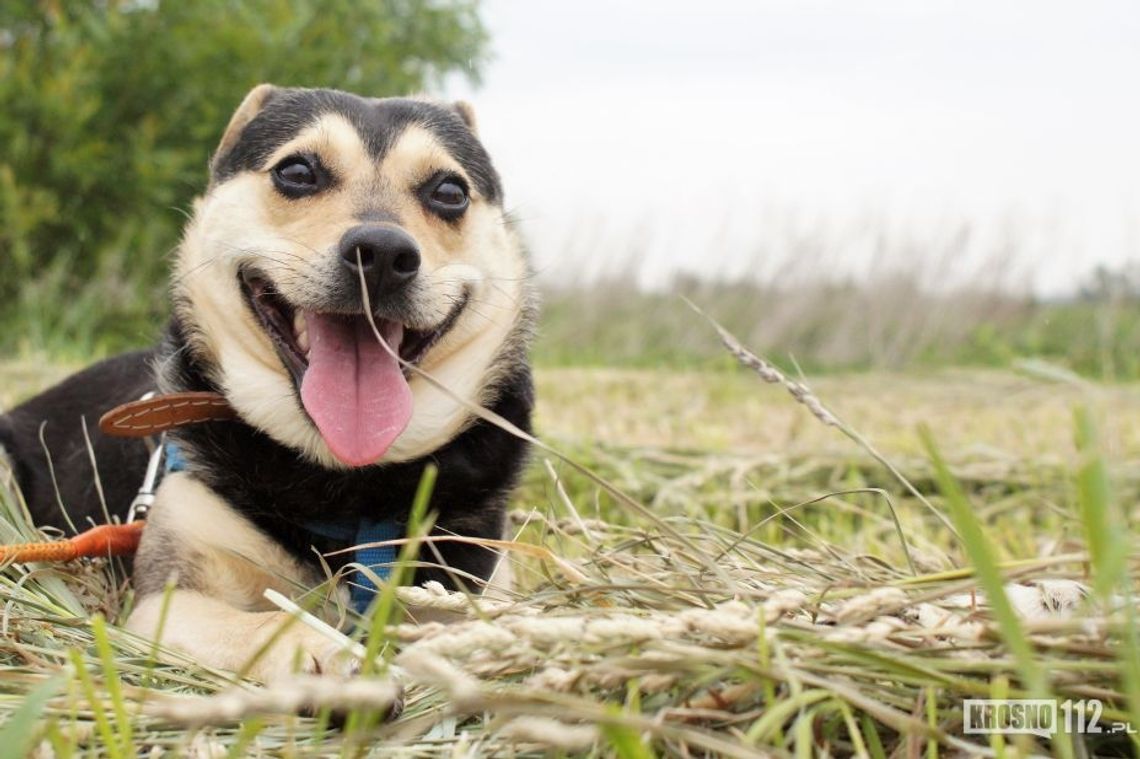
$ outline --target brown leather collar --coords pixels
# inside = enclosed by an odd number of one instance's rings
[[[180,426],[210,421],[232,420],[237,415],[223,395],[213,392],[182,392],[155,396],[123,404],[105,413],[99,421],[99,428],[104,434],[120,437],[145,437]]]

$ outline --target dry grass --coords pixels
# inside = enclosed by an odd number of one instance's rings
[[[716,454],[802,456],[822,454],[849,455],[852,447],[832,430],[820,425],[787,397],[783,389],[759,383],[751,373],[575,368],[538,371],[539,427],[546,436],[626,448],[648,447],[695,450]],[[811,381],[812,389],[855,428],[870,437],[889,455],[908,457],[922,454],[915,427],[923,422],[936,429],[944,447],[966,457],[973,453],[1023,459],[1047,457],[1058,463],[1072,461],[1075,451],[1072,430],[1072,406],[1089,401],[1088,390],[1079,385],[1051,382],[1033,374],[983,370],[950,370],[918,374],[870,373],[825,376]],[[1098,403],[1112,410],[1103,438],[1116,458],[1140,458],[1140,393],[1134,385],[1096,387]]]
[[[922,422],[933,432],[1007,581],[1019,615],[1015,638],[1001,615],[994,617],[970,569],[979,559],[966,522],[956,521],[962,540],[869,455],[775,388],[750,375],[556,369],[539,373],[539,427],[544,439],[601,475],[613,488],[650,508],[644,514],[573,468],[538,455],[512,511],[517,594],[499,602],[405,588],[403,601],[445,610],[458,621],[393,627],[390,670],[404,687],[405,712],[393,721],[341,731],[286,713],[299,702],[384,711],[394,694],[385,678],[334,691],[303,679],[261,695],[232,686],[228,677],[193,664],[156,664],[150,646],[88,615],[97,609],[112,619],[130,598],[101,566],[8,568],[0,585],[4,607],[0,678],[0,751],[34,745],[60,756],[127,756],[160,750],[197,756],[298,755],[478,755],[558,752],[623,757],[775,754],[892,756],[1103,752],[1129,756],[1135,746],[1121,736],[1047,742],[1027,737],[997,741],[962,735],[962,698],[1025,693],[1040,671],[1051,698],[1101,698],[1106,722],[1140,719],[1125,694],[1139,682],[1134,624],[1120,598],[1131,594],[1139,553],[1127,530],[1140,488],[1140,389],[1081,386],[1004,373],[829,377],[812,388],[845,422],[871,440],[939,511],[959,516],[945,480],[915,431]],[[1127,545],[1125,569],[1108,590],[1086,597],[1082,589],[1110,566],[1100,556],[1106,525]],[[30,392],[53,372],[18,368],[0,371],[0,401]],[[1102,422],[1096,448],[1074,446],[1073,408],[1090,407]],[[1104,499],[1087,494],[1101,463],[1113,486]],[[908,568],[892,508],[909,543],[917,571]],[[11,521],[26,535],[12,498],[0,494]]]

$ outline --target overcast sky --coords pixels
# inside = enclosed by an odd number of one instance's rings
[[[978,256],[1011,237],[1038,291],[1061,292],[1096,262],[1121,263],[1140,253],[1140,2],[858,1],[486,0],[483,11],[496,56],[478,89],[455,81],[448,90],[475,102],[482,135],[503,174],[509,206],[522,218],[539,269],[548,277],[588,277],[635,254],[643,281],[658,283],[677,268],[723,274],[776,270],[791,230],[820,232],[828,268],[859,274],[878,264],[853,230],[885,225],[919,243],[912,257],[937,246],[958,219],[971,222]]]

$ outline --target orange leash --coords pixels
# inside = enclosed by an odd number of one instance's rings
[[[0,562],[62,562],[76,559],[131,555],[137,551],[145,521],[142,517],[153,502],[159,467],[162,459],[163,445],[160,441],[149,461],[143,485],[131,506],[127,523],[96,526],[67,540],[9,545],[0,545]],[[138,400],[120,406],[104,414],[100,421],[100,428],[105,434],[122,437],[143,437],[187,424],[234,419],[236,413],[221,394],[209,392],[188,392],[157,396],[151,393]]]
[[[62,562],[85,557],[90,558],[131,555],[137,550],[145,521],[139,520],[130,523],[96,526],[67,540],[0,546],[0,561],[25,562]]]

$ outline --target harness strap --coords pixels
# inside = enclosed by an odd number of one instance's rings
[[[163,443],[165,466],[165,473],[179,472],[183,471],[187,468],[185,459],[176,445],[172,442],[167,441]]]
[[[370,569],[384,582],[390,581],[392,568],[397,560],[397,546],[393,544],[375,545],[387,541],[394,541],[403,537],[403,532],[399,524],[393,519],[379,521],[365,518],[361,520],[355,539],[355,545],[359,546],[354,553],[355,562]],[[350,594],[353,605],[359,613],[364,614],[378,592],[378,588],[371,578],[365,572],[357,572],[357,576],[350,587]]]
[[[342,520],[336,521],[307,520],[303,525],[305,529],[314,534],[332,540],[357,546],[353,553],[354,563],[367,568],[384,583],[390,580],[392,568],[398,559],[398,548],[395,544],[377,545],[403,538],[403,529],[395,519],[378,520],[365,517],[357,521]],[[370,576],[364,572],[358,571],[349,586],[352,605],[358,613],[364,614],[378,592],[378,588]]]

